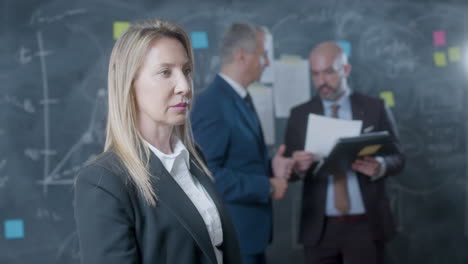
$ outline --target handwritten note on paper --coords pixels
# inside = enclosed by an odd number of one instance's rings
[[[393,92],[391,91],[384,91],[380,93],[380,98],[382,98],[385,102],[386,106],[390,107],[394,107],[395,106],[395,102]]]
[[[433,34],[433,41],[435,46],[442,46],[446,45],[446,32],[444,31],[434,31]]]
[[[446,56],[444,52],[435,52],[434,55],[434,62],[437,67],[445,67],[447,65],[447,61]]]
[[[268,88],[263,85],[259,83],[255,83],[248,87],[249,92],[252,97],[253,102],[258,115],[260,119],[261,124],[264,135],[265,143],[268,145],[275,145],[275,124],[273,104],[273,92],[271,88]]]
[[[203,31],[193,31],[195,32],[191,32],[191,40],[193,49],[204,49],[208,48],[209,45],[207,33]]]
[[[274,81],[274,71],[273,66],[274,54],[273,37],[271,33],[267,32],[265,35],[264,45],[267,57],[268,57],[269,62],[269,66],[265,68],[262,74],[260,81],[263,83],[273,83]]]
[[[362,120],[345,120],[327,117],[314,114],[309,114],[306,138],[305,151],[314,153],[320,157],[327,157],[338,139],[342,137],[351,137],[360,135],[362,124]]]
[[[274,67],[275,81],[273,87],[275,111],[276,117],[283,118],[288,118],[291,108],[310,99],[311,94],[310,89],[310,74],[307,60],[299,59],[293,60],[278,60],[274,62]]]
[[[128,22],[117,21],[113,23],[113,39],[116,40],[124,33],[128,30],[127,29],[132,25]]]
[[[337,41],[336,43],[340,46],[347,56],[349,59],[351,56],[351,52],[352,46],[351,48],[351,43],[347,41]]]
[[[448,56],[450,61],[453,62],[457,62],[461,60],[460,47],[456,46],[454,47],[450,47],[448,50]]]

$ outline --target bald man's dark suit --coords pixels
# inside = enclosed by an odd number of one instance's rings
[[[393,222],[388,199],[385,190],[384,182],[386,176],[393,175],[399,172],[404,167],[404,157],[400,150],[399,139],[392,114],[382,100],[354,92],[350,96],[353,120],[363,120],[362,129],[370,128],[374,131],[389,131],[396,143],[398,151],[393,155],[383,156],[386,164],[386,172],[384,177],[373,181],[367,176],[357,173],[358,180],[373,240],[386,242],[395,234],[395,226]],[[304,181],[301,218],[299,238],[300,242],[308,246],[316,246],[320,241],[323,232],[325,220],[326,191],[328,182],[327,175],[313,175],[315,163],[306,173]],[[304,150],[308,117],[309,113],[324,115],[322,100],[317,96],[311,100],[292,109],[288,122],[285,140],[287,147],[286,155],[291,156],[294,151]]]

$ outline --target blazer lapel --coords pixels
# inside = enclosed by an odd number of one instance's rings
[[[362,133],[364,129],[368,127],[367,121],[365,117],[363,106],[359,100],[355,95],[353,92],[350,96],[351,107],[352,115],[353,120],[360,120],[362,121],[362,125],[361,132]],[[362,197],[368,197],[367,192],[367,188],[364,186],[366,183],[371,181],[369,177],[365,176],[366,177],[357,177],[359,186],[361,191],[363,195]],[[364,200],[364,204],[368,201]],[[357,172],[357,173],[362,175],[361,173]]]
[[[217,207],[219,212],[220,208],[221,210],[221,203],[218,199],[218,195],[216,190],[214,188],[213,182],[202,170],[195,162],[191,157],[190,162],[190,171],[193,176],[201,183],[210,196]]]
[[[210,259],[213,264],[217,263],[213,247],[205,224],[200,214],[189,198],[178,184],[164,167],[160,160],[152,153],[151,154],[150,165],[151,163],[150,172],[154,175],[159,176],[159,178],[156,182],[155,189],[159,198],[159,202],[166,205],[169,210],[173,213],[182,225],[193,238],[206,256]]]
[[[248,109],[245,102],[244,102],[242,98],[238,97],[239,98],[234,98],[236,107],[238,108],[239,112],[241,112],[241,115],[248,125],[249,127],[256,136],[260,138],[261,136],[261,129],[260,120],[256,120],[255,113]]]
[[[224,258],[229,260],[230,263],[241,263],[240,255],[237,254],[240,250],[236,240],[232,239],[237,236],[234,226],[224,207],[224,206],[217,192],[214,187],[213,181],[209,178],[195,162],[192,158],[191,160],[190,171],[194,177],[196,177],[203,186],[215,204],[217,208],[221,221],[223,233],[223,243],[222,247]]]
[[[245,102],[234,90],[227,82],[218,75],[217,77],[219,82],[221,83],[220,87],[224,88],[224,93],[232,100],[233,100],[236,107],[241,114],[242,118],[247,124],[254,134],[263,142],[263,136],[262,134],[260,120],[256,120],[255,113],[249,110]]]
[[[350,95],[350,99],[352,115],[353,120],[360,120],[363,122],[361,131],[362,130],[366,128],[367,128],[367,123],[365,119],[364,118],[364,110],[362,109],[362,105],[357,101],[354,93]]]
[[[324,109],[323,104],[321,100],[318,96],[315,96],[311,101],[309,108],[309,111],[312,113],[319,115],[324,115]]]

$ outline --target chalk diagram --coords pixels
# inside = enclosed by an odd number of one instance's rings
[[[7,181],[8,181],[8,175],[4,175],[2,171],[5,167],[7,163],[7,160],[5,159],[0,161],[0,188],[1,188],[5,186]]]
[[[73,184],[76,173],[83,164],[77,164],[73,165],[67,164],[70,160],[71,156],[79,151],[85,145],[90,144],[103,143],[101,142],[96,142],[96,127],[101,117],[97,110],[99,106],[106,103],[106,92],[104,88],[100,88],[95,92],[91,115],[87,127],[80,138],[71,146],[69,150],[65,153],[57,164],[51,164],[50,157],[58,154],[51,146],[52,141],[50,117],[51,113],[51,105],[59,103],[59,100],[53,98],[53,95],[50,94],[47,66],[47,57],[51,56],[51,52],[47,51],[46,41],[44,40],[42,31],[37,31],[36,36],[37,44],[39,49],[37,55],[40,61],[43,97],[40,104],[43,106],[43,118],[44,126],[43,137],[44,145],[43,149],[26,149],[24,154],[33,160],[43,159],[43,179],[37,182],[43,186],[43,192],[47,194],[48,186],[53,185],[68,185]],[[82,27],[75,25],[67,25],[67,28],[73,33],[80,34],[84,37],[89,39],[92,44],[96,45],[101,55],[104,50],[99,45],[98,41],[88,32]],[[84,82],[85,85],[89,83]]]
[[[35,12],[30,27],[36,29],[32,38],[34,48],[19,47],[19,62],[24,65],[34,61],[29,67],[39,67],[36,90],[40,89],[40,97],[36,92],[36,100],[10,95],[0,95],[0,106],[5,105],[13,109],[20,109],[25,114],[36,115],[34,120],[41,120],[43,129],[41,133],[31,134],[37,144],[33,147],[25,147],[23,151],[24,163],[40,164],[41,170],[24,176],[34,179],[32,185],[39,186],[38,193],[31,193],[32,197],[41,197],[30,204],[30,208],[18,214],[31,224],[27,227],[29,232],[24,240],[24,244],[43,239],[31,226],[35,226],[49,231],[47,247],[45,245],[26,249],[15,248],[13,244],[4,244],[14,250],[3,257],[10,257],[19,258],[34,251],[48,252],[53,251],[56,259],[61,262],[65,259],[78,259],[78,245],[76,233],[63,227],[73,226],[71,201],[65,201],[58,203],[49,203],[53,198],[50,186],[57,186],[56,190],[70,190],[77,172],[85,162],[94,157],[103,144],[105,107],[107,103],[107,96],[104,82],[97,75],[106,75],[105,66],[100,63],[105,54],[98,37],[90,30],[78,24],[68,23],[68,17],[87,13],[85,9],[65,11],[61,14],[51,18],[39,16],[40,12]],[[61,72],[57,72],[57,61],[69,59],[69,56],[61,56],[70,50],[64,49],[57,51],[53,47],[57,39],[47,39],[48,34],[55,32],[48,27],[55,28],[60,27],[60,32],[66,32],[67,36],[73,40],[77,39],[88,44],[81,50],[81,46],[72,46],[74,53],[89,57],[97,61],[90,70],[80,76],[77,82],[65,87],[69,89],[65,96],[57,96],[55,92],[60,84],[54,83]],[[10,165],[7,158],[3,158],[0,152],[0,187],[7,186],[14,173],[5,169]],[[61,130],[57,130],[57,120],[68,119],[67,113],[72,113],[76,110],[77,119],[81,118],[82,123],[75,124],[68,120],[60,124]],[[61,134],[68,129],[76,131],[77,138]],[[11,132],[0,126],[0,137]],[[78,105],[66,106],[67,101]],[[51,61],[52,56],[60,56]],[[12,211],[21,210],[13,207]],[[76,107],[70,111],[67,108]],[[51,65],[54,70],[49,71]],[[64,78],[70,78],[64,74]]]
[[[395,190],[396,196],[391,198],[400,200],[394,202],[400,227],[404,229],[405,221],[411,222],[410,218],[403,214],[404,203],[401,199],[406,199],[410,196],[416,199],[430,198],[445,192],[445,196],[451,195],[450,186],[459,185],[468,185],[468,173],[465,165],[467,157],[466,150],[467,132],[466,120],[466,111],[465,107],[466,95],[464,79],[459,76],[453,78],[450,74],[456,74],[461,64],[446,65],[451,69],[448,75],[444,74],[444,69],[439,68],[433,69],[432,54],[435,50],[432,43],[432,30],[447,29],[450,45],[464,45],[463,34],[453,34],[457,32],[465,32],[464,27],[467,21],[460,23],[459,18],[464,16],[463,12],[454,8],[437,8],[437,11],[426,12],[410,21],[406,27],[415,31],[426,27],[425,36],[418,35],[418,43],[425,44],[424,53],[425,58],[420,58],[417,71],[421,73],[416,87],[412,86],[414,91],[409,93],[408,98],[404,98],[404,105],[410,107],[406,111],[413,127],[421,127],[417,130],[402,126],[400,130],[407,158],[407,166],[404,172],[404,177],[393,178],[389,181],[390,189]],[[464,225],[465,236],[468,235],[468,189],[463,190],[465,198],[465,216]],[[429,175],[420,175],[423,170],[430,171]],[[404,179],[408,175],[412,179]],[[426,162],[421,162],[423,156]],[[441,93],[441,87],[445,89]],[[425,40],[421,41],[422,36]]]

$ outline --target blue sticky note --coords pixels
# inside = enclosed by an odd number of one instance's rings
[[[17,219],[13,219],[11,220],[6,220],[4,223],[4,228],[5,238],[8,239],[17,239],[24,238],[24,225],[23,220]]]
[[[346,54],[349,59],[351,56],[351,43],[346,41],[337,41],[337,43],[343,50]]]
[[[199,31],[195,31],[197,32],[191,32],[191,37],[192,45],[193,49],[205,49],[209,47],[207,33],[205,32]]]

